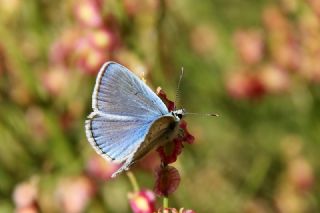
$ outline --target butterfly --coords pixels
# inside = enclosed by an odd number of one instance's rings
[[[170,111],[159,97],[141,80],[129,70],[125,67],[115,62],[106,62],[101,68],[97,76],[95,85],[92,96],[92,106],[93,112],[90,113],[85,122],[86,135],[88,140],[98,154],[99,154],[107,160],[116,163],[123,163],[121,167],[111,176],[114,177],[123,171],[128,170],[130,166],[147,154],[149,151],[170,141],[178,135],[180,123],[185,111],[181,109]]]

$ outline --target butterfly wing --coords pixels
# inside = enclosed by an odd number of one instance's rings
[[[127,168],[132,164],[135,153],[144,141],[147,134],[154,121],[169,113],[167,108],[161,100],[149,87],[126,68],[121,65],[114,62],[109,62],[104,64],[99,73],[97,78],[95,87],[92,98],[92,107],[94,111],[89,115],[85,125],[87,138],[96,151],[106,159],[115,162],[121,162],[125,161],[125,163],[118,171],[118,173]]]
[[[160,115],[164,115],[168,113],[168,109],[158,96],[142,81],[124,66],[114,62],[108,62],[104,64],[99,72],[96,82],[92,98],[92,109],[100,111],[109,114],[131,116],[144,119]]]
[[[119,116],[103,114],[99,112],[92,112],[89,116],[86,122],[86,134],[89,141],[98,154],[102,155],[107,160],[119,163],[125,161],[125,162],[122,166],[113,176],[129,168],[129,166],[144,155],[153,148],[157,146],[157,139],[161,138],[162,135],[166,135],[167,131],[170,131],[171,125],[174,120],[173,116],[163,116],[153,120],[141,120],[128,116]]]

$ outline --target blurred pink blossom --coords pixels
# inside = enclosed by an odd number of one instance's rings
[[[80,0],[82,1],[77,1],[75,7],[75,15],[77,20],[86,27],[98,27],[102,25],[103,21],[101,7],[102,6],[99,1],[95,0]]]
[[[195,52],[201,56],[206,56],[211,55],[214,53],[217,43],[217,37],[216,33],[210,26],[203,25],[199,26],[198,26],[193,29],[190,35],[190,42],[191,46]]]
[[[282,12],[279,8],[274,6],[269,6],[271,7],[266,7],[263,12],[263,21],[267,29],[272,31],[281,33],[281,32],[285,31],[289,28],[289,24],[286,18]]]
[[[235,42],[237,51],[238,51],[241,58],[244,62],[244,63],[251,64],[255,64],[261,61],[261,60],[263,56],[264,43],[262,35],[259,31],[252,31],[254,30],[248,31],[242,31],[244,30],[236,32],[235,37]]]
[[[66,178],[60,181],[60,182],[57,187],[56,196],[58,203],[61,212],[70,213],[77,213],[84,212],[85,209],[88,203],[93,195],[95,191],[94,185],[93,184],[89,178],[85,176],[77,176],[79,177]]]
[[[77,41],[75,52],[75,55],[78,67],[85,72],[85,73],[94,75],[98,73],[99,69],[104,62],[108,60],[109,57],[108,52],[97,48],[93,47],[91,42],[90,39],[85,37]]]
[[[153,192],[149,190],[141,190],[141,191],[134,193],[129,193],[128,198],[129,196],[129,201],[131,208],[134,213],[153,213],[155,210],[155,206],[156,198]]]
[[[303,157],[299,157],[289,162],[288,174],[290,179],[296,188],[302,192],[310,190],[314,185],[314,176],[312,167],[309,162],[307,162]]]
[[[112,163],[108,162],[100,156],[98,155],[93,155],[87,160],[86,170],[88,174],[89,175],[99,180],[103,180],[104,181],[110,179],[112,174],[119,169],[119,165],[117,164]]]
[[[20,209],[22,208],[26,208],[34,205],[37,199],[38,193],[38,191],[37,186],[35,181],[30,181],[28,182],[24,182],[19,184],[15,186],[13,193],[13,200],[16,207],[16,208]]]
[[[18,213],[38,213],[40,212],[36,206],[34,205],[30,205],[32,206],[23,207],[15,209],[15,211],[13,212]]]
[[[64,65],[69,65],[70,62],[71,64],[72,57],[75,47],[75,43],[79,38],[81,34],[81,33],[80,29],[76,28],[71,28],[73,29],[64,30],[62,34],[51,46],[49,57],[51,63],[57,65],[66,66]]]
[[[309,0],[306,2],[308,2],[310,6],[319,18],[320,18],[320,1],[318,0]]]
[[[288,90],[290,82],[290,81],[288,73],[284,71],[276,66],[272,65],[265,65],[267,66],[263,66],[261,72],[259,73],[261,81],[264,86],[266,91],[270,93],[280,93]]]
[[[110,50],[113,44],[114,37],[112,33],[106,29],[104,28],[100,28],[102,29],[98,29],[91,32],[87,35],[88,38],[90,43],[91,43],[93,48],[95,48],[103,50]]]
[[[229,95],[235,98],[240,99],[253,99],[262,97],[265,93],[265,88],[263,83],[258,75],[253,73],[243,72],[236,72],[227,78],[227,88]]]
[[[42,79],[42,83],[44,87],[47,91],[50,94],[54,96],[58,96],[62,94],[65,90],[69,83],[69,76],[70,74],[66,71],[64,67],[58,66],[56,67],[52,67],[43,74]]]

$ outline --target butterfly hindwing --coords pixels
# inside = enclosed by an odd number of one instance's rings
[[[154,120],[139,120],[133,117],[125,116],[119,116],[103,114],[98,112],[94,112],[89,115],[89,118],[86,122],[86,133],[90,143],[94,147],[97,152],[107,159],[116,162],[122,162],[126,160],[130,154],[134,152],[144,140],[149,128]]]

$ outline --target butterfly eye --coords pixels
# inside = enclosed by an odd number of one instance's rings
[[[177,116],[180,118],[178,119],[182,119],[182,114],[177,114]]]

